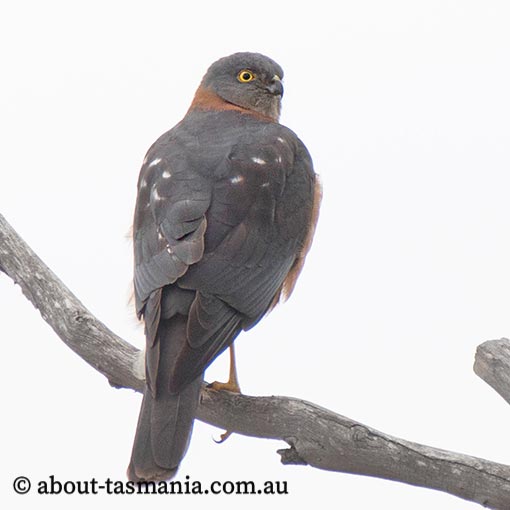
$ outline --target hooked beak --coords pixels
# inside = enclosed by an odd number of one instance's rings
[[[284,92],[283,85],[281,79],[278,75],[275,75],[272,79],[270,83],[266,88],[272,95],[278,96],[282,97]]]

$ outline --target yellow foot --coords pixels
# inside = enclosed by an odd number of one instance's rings
[[[232,343],[229,350],[230,354],[230,365],[229,378],[226,383],[214,382],[208,386],[213,389],[218,391],[222,390],[227,391],[234,393],[240,394],[241,392],[240,386],[238,380],[236,368],[234,347]]]
[[[240,386],[236,380],[230,380],[228,381],[229,382],[223,383],[216,381],[210,384],[209,385],[208,387],[217,391],[228,391],[234,393],[240,394],[241,392]]]

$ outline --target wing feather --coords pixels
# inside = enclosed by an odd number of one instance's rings
[[[178,391],[201,374],[209,363],[232,342],[242,329],[252,327],[278,300],[280,295],[291,292],[311,241],[317,198],[315,175],[308,152],[293,132],[279,125],[250,120],[254,125],[241,138],[236,130],[211,131],[201,145],[194,145],[194,138],[181,145],[175,133],[167,134],[164,141],[154,145],[141,172],[134,228],[135,262],[135,295],[138,314],[145,317],[149,352],[147,362],[148,378],[151,388],[155,385],[160,364],[160,342],[172,342],[172,338],[158,338],[158,322],[180,316],[186,317],[186,340],[163,352],[173,352],[173,362],[164,361],[170,372],[165,379],[173,391]]]

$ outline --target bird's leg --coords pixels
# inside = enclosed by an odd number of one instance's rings
[[[223,383],[216,381],[210,384],[209,387],[215,390],[223,390],[231,392],[240,394],[241,392],[237,375],[235,356],[234,344],[232,343],[229,348],[230,358],[230,365],[229,378],[227,382]]]
[[[232,343],[229,348],[230,358],[230,363],[229,378],[226,383],[222,383],[215,381],[208,386],[215,390],[223,390],[232,392],[240,394],[241,391],[237,375],[235,356],[234,344]],[[220,440],[216,441],[218,443],[222,443],[228,439],[233,432],[228,430],[220,435]]]

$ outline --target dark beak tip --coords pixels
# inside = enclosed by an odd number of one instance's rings
[[[273,95],[282,97],[284,92],[283,85],[281,81],[277,81],[275,80],[267,87],[268,91]]]

